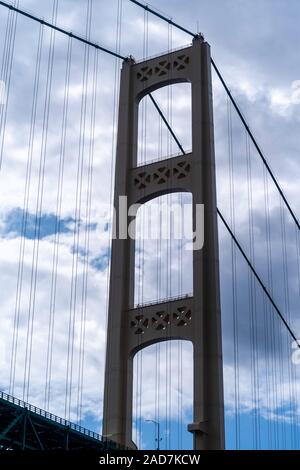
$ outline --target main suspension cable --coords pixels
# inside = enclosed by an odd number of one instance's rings
[[[253,266],[251,262],[243,249],[241,245],[232,231],[229,226],[219,209],[216,210],[219,216],[226,228],[229,233],[230,234],[246,262],[265,293],[279,317],[294,340],[300,349],[300,344],[295,334],[284,317],[274,301],[268,290]]]
[[[300,229],[300,224],[284,193],[279,184],[264,155],[257,142],[238,105],[231,93],[221,73],[213,59],[211,57],[211,62],[212,66],[221,82],[224,88],[244,126],[259,155],[264,163],[270,175],[286,206],[299,231]],[[196,38],[200,35],[198,35],[176,23],[171,19],[149,7],[149,6],[135,0],[128,0],[140,7],[150,12],[150,13],[194,38]]]
[[[6,7],[15,12],[23,16],[46,26],[56,31],[66,35],[75,39],[87,45],[95,48],[116,57],[121,59],[126,60],[126,58],[118,53],[110,50],[98,44],[93,42],[86,38],[78,34],[73,33],[72,31],[68,31],[61,27],[57,26],[57,25],[38,17],[37,16],[26,11],[16,7],[11,4],[5,3],[7,2],[0,1],[0,6]]]
[[[263,154],[238,106],[231,93],[226,83],[213,59],[210,60],[215,71],[239,116],[249,135],[256,149],[267,168],[268,171],[290,214],[296,224],[298,229],[300,230],[300,224],[276,178]],[[12,5],[2,1],[0,1],[0,5],[10,9],[28,18],[38,22],[63,34],[67,35],[88,45],[96,48],[104,52],[119,58],[126,60],[127,58],[116,52],[110,50],[79,35],[66,30],[47,21]],[[155,11],[147,5],[145,5],[135,0],[129,0],[154,15],[167,22],[171,25],[191,36],[196,38],[198,35],[186,29],[160,13]]]
[[[256,278],[261,286],[264,292],[267,296],[275,310],[287,329],[299,348],[300,348],[300,344],[298,341],[296,336],[286,320],[277,306],[268,290],[264,284],[256,270],[247,256],[241,245],[229,226],[226,221],[219,209],[217,209],[218,214],[240,251],[247,263]],[[174,133],[172,129],[172,137]],[[171,127],[168,123],[168,128]]]
[[[290,214],[296,224],[299,231],[300,229],[300,224],[286,197],[269,165],[251,131],[228,87],[213,59],[211,57],[211,63],[226,92],[238,114],[250,137],[257,151],[264,163]],[[120,54],[91,41],[81,36],[56,25],[12,5],[2,1],[0,1],[0,5],[10,9],[28,18],[40,23],[61,33],[70,36],[77,40],[111,55],[124,60],[128,58]],[[146,5],[143,4],[135,0],[128,0],[140,7],[180,30],[194,38],[198,38],[198,34],[196,34],[176,23],[172,19],[165,16]]]

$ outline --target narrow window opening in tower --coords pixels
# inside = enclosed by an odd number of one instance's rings
[[[165,194],[145,203],[139,208],[136,219],[135,269],[135,290],[134,294],[135,306],[151,302],[161,302],[167,299],[193,295],[193,254],[191,250],[192,230],[192,197],[191,193],[178,192],[178,193]]]
[[[132,432],[133,440],[139,449],[184,450],[193,449],[192,435],[187,430],[188,423],[192,422],[193,410],[193,347],[191,342],[182,340],[168,340],[151,345],[141,350],[135,355],[133,365],[134,372],[133,377],[133,427]]]
[[[179,83],[163,87],[151,93],[154,102],[148,94],[143,98],[139,104],[138,143],[138,156],[137,161],[139,166],[143,165],[150,162],[169,158],[175,155],[183,155],[182,148],[186,154],[192,150],[191,117],[191,87],[190,83]],[[162,115],[159,114],[156,104],[161,111]],[[174,133],[173,137],[168,125]]]

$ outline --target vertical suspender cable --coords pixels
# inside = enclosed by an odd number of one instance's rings
[[[50,297],[49,316],[47,350],[46,369],[45,392],[44,403],[45,409],[49,410],[51,393],[52,366],[53,362],[53,348],[56,307],[57,283],[59,257],[60,239],[63,192],[64,179],[66,144],[67,130],[69,110],[69,95],[72,53],[72,38],[68,38],[66,68],[64,90],[63,112],[62,121],[60,142],[59,161],[58,179],[57,186],[56,211],[55,236],[53,246],[52,268],[51,285]]]
[[[1,74],[0,78],[5,89],[1,91],[5,94],[1,97],[4,101],[6,97],[6,89],[7,75],[8,65],[10,54],[10,48],[12,36],[12,27],[15,16],[11,10],[8,11],[5,33],[5,36],[3,45],[3,49],[1,69]],[[1,102],[0,111],[0,138],[4,131],[3,126],[3,122],[6,110],[6,108]],[[5,105],[8,104],[4,102]],[[1,164],[0,167],[1,170]],[[1,159],[2,161],[2,156]]]
[[[286,318],[289,324],[291,324],[290,305],[290,292],[289,285],[288,264],[287,241],[286,227],[285,208],[283,205],[283,201],[284,200],[280,199],[280,209],[281,231],[281,238],[282,246],[281,246],[283,266],[283,279],[284,299],[284,303],[286,315]],[[290,444],[295,440],[295,429],[296,425],[295,420],[295,415],[293,410],[294,398],[294,394],[291,365],[291,361],[288,359],[287,369],[284,365],[284,370],[288,377],[284,379],[288,381],[288,391],[289,413],[291,418],[292,424],[290,427],[291,436],[290,437]],[[290,352],[290,339],[288,334],[285,334],[286,338],[285,344],[286,350],[284,351],[287,358],[289,358]],[[284,435],[285,441],[287,438],[286,425],[284,431]],[[287,397],[284,395],[284,402],[286,402]],[[285,447],[286,449],[289,443],[285,442],[286,446]],[[281,360],[284,361],[284,358]]]
[[[270,387],[270,405],[275,409],[279,407],[277,388],[277,348],[275,338],[275,321],[271,306],[264,299],[264,309],[266,313],[265,316],[266,319],[265,324],[267,336],[267,349],[266,353],[267,357],[268,373],[272,376],[268,380]],[[268,273],[267,277],[268,281],[268,285],[272,296],[274,295],[273,286],[273,276],[272,255],[273,253],[271,239],[271,233],[269,193],[269,187],[268,176],[264,167],[265,205],[265,219],[267,239],[267,269]],[[278,448],[279,444],[279,430],[278,421],[274,420],[273,426],[270,430],[270,439],[271,447]],[[269,348],[271,351],[271,362],[269,358]],[[269,429],[272,425],[268,425]]]
[[[38,178],[38,184],[35,219],[34,242],[32,260],[32,266],[30,280],[30,289],[28,315],[27,330],[24,373],[23,390],[23,399],[29,400],[31,371],[33,338],[34,332],[36,297],[39,257],[40,239],[44,192],[45,170],[47,152],[49,119],[51,102],[55,44],[55,31],[51,30],[47,72],[46,85],[42,131],[42,136],[39,167]],[[53,5],[53,21],[57,20],[58,0],[54,0]]]
[[[88,265],[89,255],[88,246],[87,246],[90,228],[88,222],[88,218],[90,191],[90,186],[91,156],[91,134],[92,130],[90,125],[89,146],[87,168],[87,176],[85,209],[84,216],[82,216],[83,194],[84,190],[83,186],[85,169],[85,157],[88,138],[87,124],[88,118],[88,93],[90,82],[90,55],[88,50],[87,71],[85,90],[84,120],[83,135],[81,170],[81,183],[80,202],[79,206],[80,212],[79,221],[84,235],[83,250],[84,254],[82,262],[82,270],[81,297],[79,302],[79,294],[75,296],[76,300],[75,308],[80,305],[80,309],[79,322],[75,323],[75,328],[79,338],[77,389],[77,398],[76,407],[77,421],[81,421],[82,410],[80,406],[80,395],[82,390],[81,379],[83,379],[82,363],[83,357],[83,351],[85,336],[85,330],[86,312],[84,307],[86,298]],[[87,14],[88,20],[88,26],[87,35],[90,40],[93,6],[93,0],[88,0],[88,10]],[[76,261],[77,265],[76,274],[76,284],[79,285],[79,280],[78,273],[80,265],[80,250],[78,249]],[[72,360],[72,374],[74,366],[75,345],[72,344],[73,355]],[[78,232],[78,247],[81,241],[79,230]],[[91,107],[93,108],[94,93],[92,99]],[[82,223],[82,217],[84,217]],[[75,344],[75,335],[74,342]]]
[[[18,17],[18,15],[14,12],[8,17],[10,21],[8,20],[8,33],[6,37],[8,40],[6,46],[6,50],[4,50],[4,63],[2,71],[3,75],[2,75],[5,86],[5,102],[2,106],[2,110],[0,114],[0,172],[2,168],[4,147],[5,142],[6,130],[7,116],[11,85],[12,71],[13,63],[14,59],[15,45]],[[19,0],[18,0],[17,5],[19,4]]]
[[[98,51],[94,50],[94,55],[93,90],[91,116],[91,121],[90,125],[91,131],[89,149],[88,180],[86,199],[87,199],[85,219],[86,221],[85,233],[84,250],[86,254],[84,261],[84,274],[82,294],[80,338],[79,370],[77,407],[79,410],[79,420],[81,423],[82,417],[83,387],[84,371],[85,347],[86,322],[87,312],[87,299],[88,287],[89,265],[90,236],[91,226],[92,197],[93,181],[94,148],[95,140],[95,129],[97,96],[98,80]]]
[[[270,360],[269,356],[270,346],[270,323],[268,319],[268,306],[264,298],[263,301],[263,328],[264,350],[264,357],[265,365],[264,363],[265,381],[266,395],[267,409],[271,409],[272,404],[271,401],[271,393],[270,385],[271,387],[270,374]],[[270,228],[269,213],[269,199],[268,176],[265,168],[263,168],[264,190],[264,204],[265,222],[266,244],[267,266],[267,276],[269,288],[271,283],[271,276],[269,259],[271,246]],[[270,450],[272,447],[272,424],[269,419],[267,422],[267,432],[268,446]]]
[[[33,93],[29,137],[27,155],[26,173],[24,193],[22,212],[21,231],[19,252],[18,267],[16,294],[14,310],[14,321],[12,345],[11,356],[10,379],[9,393],[13,395],[14,393],[16,370],[16,364],[18,352],[19,329],[21,306],[21,301],[23,282],[25,249],[26,241],[26,236],[28,217],[29,199],[31,187],[33,152],[36,127],[36,121],[38,94],[39,90],[40,74],[41,59],[43,39],[43,33],[44,27],[40,24],[36,57],[35,76],[34,78]]]
[[[240,426],[239,403],[240,398],[239,387],[239,331],[237,311],[237,270],[236,247],[232,240],[231,253],[232,279],[232,298],[233,308],[232,315],[233,319],[234,353],[234,377],[235,399],[235,438],[237,451],[240,447]],[[227,111],[228,113],[228,141],[229,163],[229,175],[230,197],[230,213],[231,225],[235,232],[235,185],[234,162],[233,137],[232,122],[232,111],[231,104],[228,99],[227,105],[228,107]]]
[[[80,252],[80,237],[82,221],[81,220],[81,212],[83,185],[86,136],[87,102],[87,95],[89,78],[90,48],[85,44],[84,49],[82,87],[81,104],[79,137],[76,182],[75,210],[74,217],[75,222],[73,239],[72,273],[69,318],[68,341],[67,366],[66,387],[65,413],[67,418],[70,419],[72,403],[73,381],[74,358],[76,323],[77,302],[78,288],[78,276]],[[90,39],[92,13],[90,0],[87,1],[86,23],[86,36]]]
[[[299,232],[296,226],[295,225],[295,229],[296,257],[296,261],[297,281],[297,285],[296,289],[295,289],[298,295],[298,299],[300,299],[300,239]],[[299,429],[300,421],[299,416],[297,412],[297,405],[299,397],[299,394],[297,385],[298,381],[298,377],[297,372],[298,372],[298,368],[294,368],[295,388],[295,402],[296,422],[296,436],[295,449],[299,448],[300,443],[299,442]]]
[[[253,415],[254,413],[254,423],[253,430],[254,448],[259,448],[260,436],[260,424],[258,412],[259,402],[259,386],[257,366],[257,335],[256,296],[255,281],[251,272],[248,270],[249,301],[250,333],[250,346],[251,372],[252,392],[252,396],[254,408]],[[251,158],[250,143],[247,132],[245,132],[246,156],[247,178],[248,215],[248,232],[250,252],[250,257],[252,264],[255,264],[254,228],[253,211],[253,190]]]

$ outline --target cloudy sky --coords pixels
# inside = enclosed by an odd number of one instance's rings
[[[120,60],[95,51],[22,17],[15,18],[0,6],[0,43],[1,79],[6,86],[7,101],[0,106],[1,197],[0,202],[0,269],[1,353],[0,388],[97,431],[101,430],[110,229],[108,217],[112,193]],[[300,83],[298,57],[300,5],[297,0],[153,0],[152,5],[190,30],[203,32],[212,49],[213,56],[297,216],[300,212],[298,189],[300,173],[299,155]],[[234,256],[228,237],[220,224],[220,246],[227,447],[276,446],[295,446],[298,436],[293,416],[300,391],[296,367],[290,364],[291,342],[259,290],[253,302],[252,288],[256,286],[239,255]],[[228,220],[235,224],[236,231],[283,312],[299,335],[299,239],[294,226],[276,193],[217,79],[213,76],[218,190],[218,205]],[[19,0],[19,6],[126,56],[133,55],[137,60],[189,44],[190,37],[153,17],[126,0],[95,1],[79,0]],[[192,384],[190,345],[175,344],[151,348],[135,360],[135,438],[141,446],[153,447],[153,428],[145,419],[161,419],[164,447],[192,446],[184,427],[191,420]],[[136,271],[137,303],[191,292],[191,257],[186,251],[179,259],[179,244],[157,246],[140,242]],[[177,149],[148,102],[141,104],[139,144],[139,162],[176,153]],[[186,150],[191,149],[189,85],[177,86],[156,92],[156,97]],[[175,195],[166,202],[187,202],[189,197]],[[236,299],[232,292],[235,269]],[[171,281],[166,276],[167,267],[172,270]],[[171,248],[174,252],[174,262],[170,264]],[[282,384],[276,393],[273,383]],[[251,172],[251,185],[246,181]],[[161,392],[156,391],[159,379]]]

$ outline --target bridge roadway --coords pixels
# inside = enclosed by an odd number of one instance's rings
[[[108,450],[123,450],[120,446],[115,443],[104,438],[100,435],[83,427],[52,414],[11,396],[3,392],[0,392],[0,452],[5,450],[85,450],[83,449],[99,451]]]

